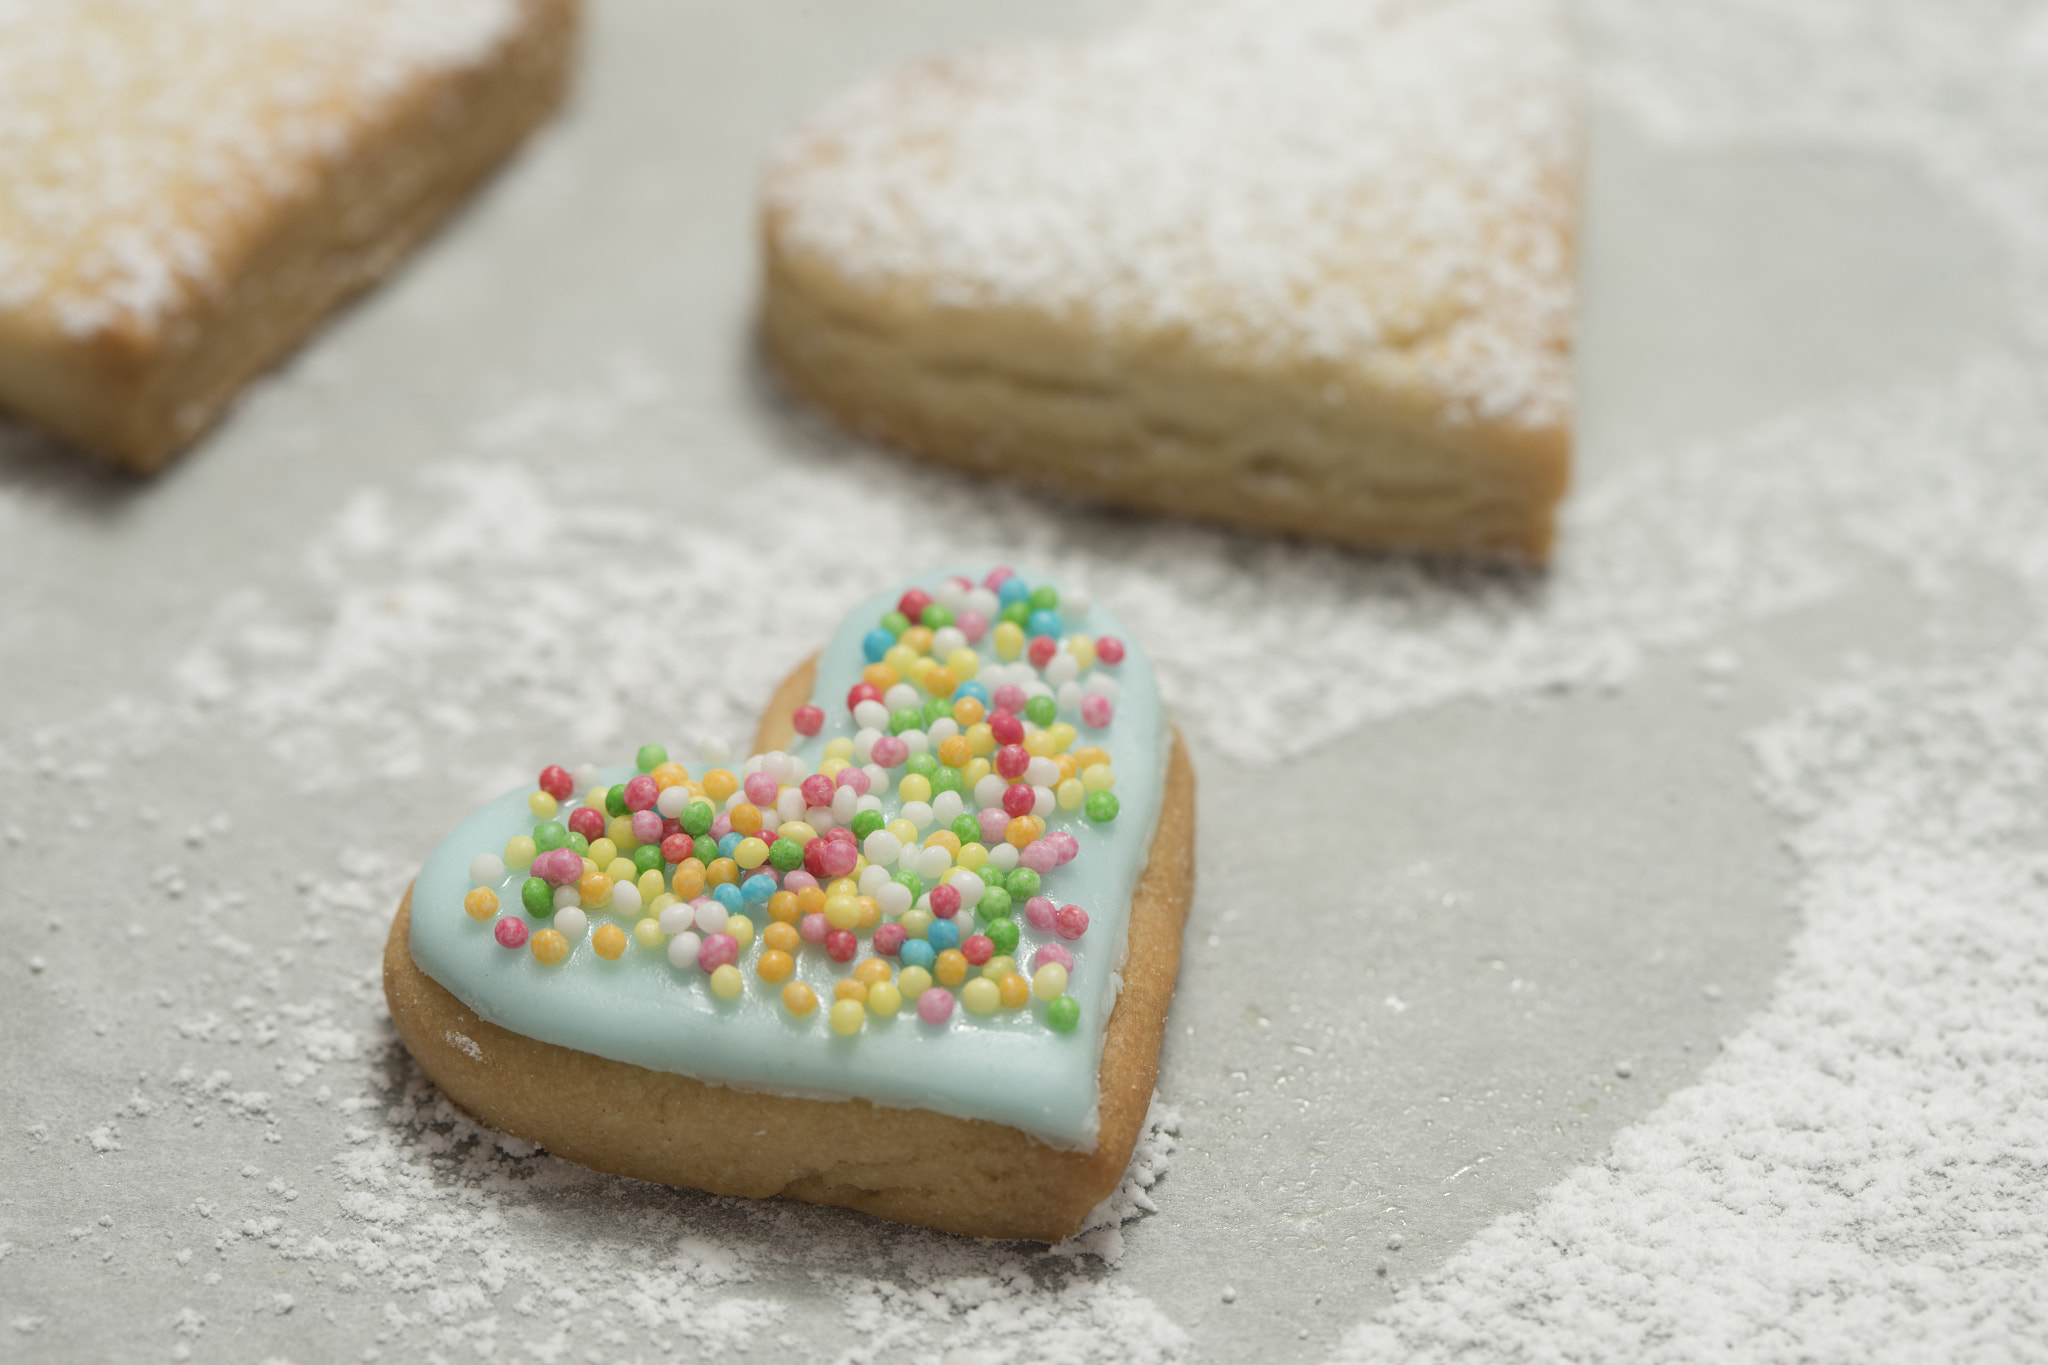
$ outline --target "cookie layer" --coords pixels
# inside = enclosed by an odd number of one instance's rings
[[[1140,1133],[1151,1095],[1193,887],[1194,778],[1183,746],[1174,736],[1163,787],[1159,831],[1130,907],[1128,956],[1100,1058],[1097,1138],[1093,1151],[1056,1150],[1011,1126],[853,1099],[822,1101],[712,1084],[523,1037],[481,1019],[416,965],[408,948],[413,892],[401,904],[384,952],[385,992],[395,1027],[415,1059],[452,1101],[484,1122],[539,1143],[556,1155],[604,1172],[733,1195],[788,1198],[853,1208],[879,1217],[974,1236],[1054,1241],[1073,1234],[1120,1180]],[[789,740],[788,714],[812,692],[812,668],[806,664],[785,681],[762,724],[756,747],[775,748]]]
[[[763,342],[790,387],[856,428],[949,463],[1139,508],[1359,545],[1544,559],[1569,470],[1577,129],[1565,22],[1549,0],[1311,0],[1283,7],[1227,2],[1157,7],[1133,26],[1085,44],[1018,46],[921,64],[833,99],[787,141],[765,185]]]
[[[0,407],[135,470],[150,471],[209,426],[246,381],[294,345],[334,307],[387,272],[555,107],[566,85],[578,0],[319,0],[166,6],[127,0],[1,7],[0,14],[0,252]]]
[[[1077,857],[1045,876],[1045,895],[1084,906],[1093,921],[1080,939],[1063,946],[1075,956],[1065,990],[1080,1012],[1072,1032],[1050,1031],[1037,1004],[932,1029],[900,1016],[842,1043],[819,1037],[818,1020],[796,1027],[766,982],[727,1002],[714,999],[697,970],[678,971],[645,949],[611,963],[584,949],[563,965],[547,965],[496,944],[491,928],[460,913],[474,855],[495,852],[536,826],[525,790],[509,793],[463,822],[430,856],[415,885],[415,895],[443,912],[416,920],[410,947],[417,963],[483,1016],[527,1036],[701,1079],[806,1093],[845,1094],[1005,1123],[1057,1145],[1085,1147],[1094,1141],[1095,1074],[1122,956],[1126,909],[1145,866],[1159,814],[1167,759],[1167,729],[1149,656],[1133,642],[1120,663],[1100,669],[1119,693],[1110,725],[1085,732],[1113,754],[1120,814],[1105,824],[1060,811],[1056,822],[1076,837]],[[863,641],[907,588],[933,589],[945,575],[930,574],[874,597],[850,614],[818,657],[812,699],[828,717],[817,736],[784,745],[813,772],[820,770],[829,736],[854,730],[846,700],[868,663]],[[1105,607],[1092,604],[1085,616],[1062,624],[1093,637],[1124,637],[1124,626]],[[797,973],[820,995],[829,997],[843,968],[825,966],[823,948],[814,944],[796,955],[827,974]],[[1021,961],[1052,935],[1025,928],[1013,955]],[[633,773],[621,768],[600,773],[600,786],[625,782]],[[962,911],[957,934],[974,934],[977,916]],[[951,822],[934,819],[919,839]],[[996,666],[991,630],[986,664]]]

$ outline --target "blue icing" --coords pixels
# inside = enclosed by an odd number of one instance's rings
[[[1077,811],[1056,813],[1050,828],[1072,831],[1082,847],[1077,858],[1045,875],[1043,895],[1085,906],[1092,920],[1085,937],[1066,945],[1076,958],[1068,990],[1081,1007],[1080,1025],[1068,1035],[1045,1025],[1043,1002],[978,1018],[959,1008],[943,1027],[922,1023],[911,999],[893,1020],[870,1016],[860,1035],[841,1039],[824,1022],[834,983],[873,952],[865,931],[854,963],[837,964],[812,944],[799,952],[797,977],[818,992],[822,1007],[806,1019],[793,1019],[751,968],[761,949],[759,934],[739,958],[747,988],[736,1001],[717,1001],[698,968],[674,969],[664,952],[632,942],[617,962],[599,958],[586,933],[565,963],[551,967],[495,943],[492,922],[475,922],[461,910],[474,855],[501,852],[509,838],[531,831],[530,787],[508,793],[468,817],[432,854],[415,883],[409,947],[418,965],[481,1017],[522,1035],[606,1057],[713,1082],[823,1097],[856,1097],[1011,1125],[1061,1146],[1091,1148],[1096,1137],[1099,1063],[1128,926],[1130,897],[1150,851],[1165,775],[1167,731],[1151,663],[1114,614],[1098,604],[1066,630],[1124,638],[1126,659],[1109,672],[1120,684],[1113,725],[1092,733],[1071,712],[1060,715],[1081,730],[1076,746],[1098,743],[1112,754],[1122,812],[1110,825],[1093,825]],[[932,589],[958,570],[928,572],[869,599],[849,614],[820,657],[813,700],[827,715],[825,730],[791,749],[813,769],[831,737],[855,731],[844,700],[868,660],[867,636],[911,585]],[[1025,971],[1036,948],[1056,937],[1030,927],[1019,905],[1017,959]],[[503,916],[519,913],[520,872],[497,884]],[[631,922],[602,911],[591,913],[591,928]],[[631,768],[604,769],[604,783],[624,782]],[[901,803],[892,783],[883,812],[893,818]],[[758,929],[767,919],[761,905],[747,905]],[[995,659],[987,637],[977,648],[985,664]],[[1025,600],[1006,582],[1007,600]]]

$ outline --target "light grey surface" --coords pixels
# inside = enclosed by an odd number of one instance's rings
[[[773,133],[839,82],[906,55],[1021,26],[1003,7],[946,3],[675,5],[599,5],[574,109],[408,268],[257,387],[219,433],[152,483],[130,483],[0,427],[0,484],[16,510],[1,526],[0,817],[25,837],[2,846],[0,1153],[0,1317],[41,1319],[33,1333],[0,1327],[0,1357],[157,1358],[184,1341],[203,1358],[354,1358],[380,1337],[375,1304],[256,1256],[179,1264],[172,1255],[256,1214],[269,1180],[331,1203],[330,1140],[298,1118],[268,1151],[243,1128],[129,1124],[113,1155],[88,1141],[144,1074],[168,1077],[194,1053],[173,1022],[242,993],[278,950],[306,950],[299,918],[275,910],[338,844],[380,846],[415,862],[474,793],[432,772],[375,805],[277,802],[290,777],[258,747],[171,738],[118,778],[119,802],[74,818],[87,787],[70,776],[111,698],[152,696],[184,645],[238,588],[287,582],[308,536],[358,486],[398,487],[521,397],[601,386],[622,355],[652,360],[672,393],[579,445],[576,480],[673,499],[697,482],[817,460],[815,443],[756,373],[750,338],[754,176]],[[1451,706],[1364,727],[1299,761],[1249,768],[1197,743],[1203,832],[1198,895],[1160,1088],[1184,1113],[1181,1151],[1118,1267],[1080,1269],[1149,1297],[1212,1359],[1317,1357],[1396,1283],[1426,1272],[1496,1215],[1518,1209],[1694,1074],[1768,990],[1790,928],[1775,826],[1752,796],[1743,731],[1848,650],[1910,649],[1883,587],[1710,641],[1743,661],[1726,683],[1701,675],[1697,649],[1659,656],[1625,688]],[[1582,466],[1595,475],[1834,392],[1899,380],[2000,326],[1996,258],[1972,224],[1899,166],[1838,153],[1678,155],[1605,118],[1593,128],[1582,359]],[[622,1201],[684,1209],[714,1237],[737,1216],[710,1200],[643,1190],[533,1212],[580,1236]],[[829,1299],[795,1268],[780,1285],[805,1356],[847,1344]],[[353,926],[332,943],[358,976],[374,967],[376,935]],[[1032,15],[1035,32],[1078,27],[1103,11],[1070,5]],[[1334,802],[1363,817],[1338,845],[1321,826]],[[190,885],[174,904],[150,878],[169,861]],[[232,827],[191,845],[180,834],[216,812]],[[196,1339],[171,1327],[188,1304],[209,1320]],[[252,946],[246,963],[208,945],[217,932]],[[316,1227],[339,1211],[302,1206],[291,1215]],[[401,1359],[433,1348],[418,1335],[397,1340]]]

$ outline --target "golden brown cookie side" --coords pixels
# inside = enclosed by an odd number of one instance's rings
[[[1352,546],[1544,562],[1554,539],[1555,509],[1569,482],[1571,433],[1565,422],[1539,428],[1442,421],[1440,404],[1401,360],[1277,371],[1233,356],[1016,308],[926,305],[914,285],[854,281],[780,240],[771,211],[764,221],[765,274],[760,319],[761,343],[781,379],[794,393],[856,431],[945,464],[1124,507]]]
[[[1072,1234],[1121,1180],[1146,1119],[1193,887],[1194,777],[1183,743],[1175,734],[1150,860],[1133,897],[1124,985],[1108,1024],[1102,1065],[1099,1137],[1093,1152],[1058,1151],[1006,1125],[868,1103],[806,1099],[717,1086],[526,1038],[482,1020],[416,966],[409,952],[410,889],[395,917],[384,955],[385,989],[395,1027],[419,1064],[453,1102],[485,1123],[536,1142],[565,1159],[608,1173],[734,1195],[783,1197],[853,1208],[879,1217],[972,1236],[1055,1241]],[[764,750],[788,743],[790,711],[809,699],[814,658],[784,679],[764,716],[756,741]]]
[[[266,200],[219,230],[233,239],[217,243],[222,287],[203,296],[193,294],[151,328],[119,327],[82,342],[66,335],[52,319],[0,318],[0,404],[71,442],[137,472],[151,472],[205,431],[251,378],[284,355],[333,310],[383,277],[470,195],[479,183],[561,103],[571,69],[581,0],[521,0],[521,17],[506,44],[483,64],[416,80],[402,94],[369,112],[338,108],[336,116],[348,130],[340,157],[311,172],[313,192],[289,202]]]

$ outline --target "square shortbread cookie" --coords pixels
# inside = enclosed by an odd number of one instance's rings
[[[556,105],[565,87],[579,0],[55,0],[0,4],[0,407],[137,471],[152,470],[209,426],[248,379],[282,355],[339,303],[383,275]]]

